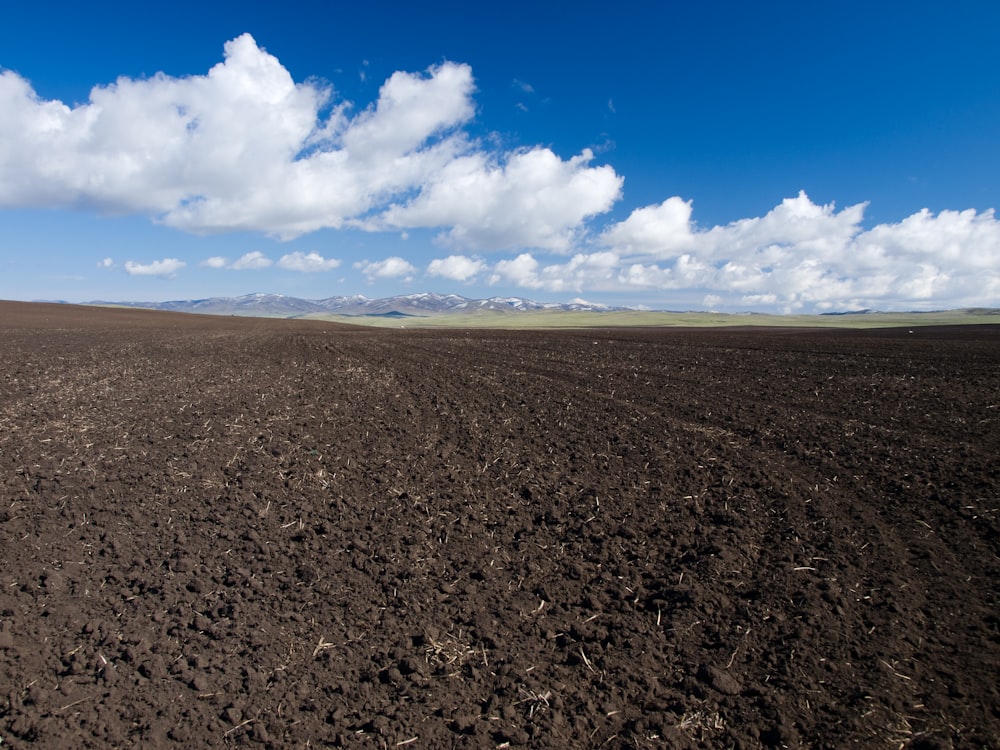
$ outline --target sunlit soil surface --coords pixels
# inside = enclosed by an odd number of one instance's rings
[[[866,331],[654,330],[607,332],[390,331],[293,322],[0,302],[0,736],[4,747],[583,747],[994,747],[1000,732],[1000,596],[1000,328],[991,325]]]

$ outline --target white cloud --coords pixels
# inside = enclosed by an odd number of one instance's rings
[[[420,156],[420,151],[433,136],[440,135],[471,119],[475,111],[471,96],[474,90],[471,69],[466,65],[447,63],[429,69],[428,76],[397,71],[381,86],[377,104],[360,114],[345,128],[341,140],[350,158],[374,161],[380,169],[391,168],[393,159],[403,156],[403,167],[414,168],[416,161],[406,157]],[[393,183],[399,182],[400,175],[389,176],[385,173],[378,178]]]
[[[159,214],[170,224],[201,206],[229,205],[252,196],[282,161],[287,163],[314,129],[315,114],[327,93],[312,86],[297,86],[275,58],[259,50],[251,37],[243,36],[226,44],[226,61],[214,67],[205,77],[173,78],[160,74],[146,80],[119,79],[113,84],[92,89],[88,103],[71,108],[58,101],[40,101],[25,81],[9,71],[0,75],[0,128],[6,147],[0,146],[0,201],[8,205],[59,205],[88,204],[102,210]],[[26,189],[16,192],[19,181]]]
[[[252,251],[245,254],[238,259],[226,267],[232,270],[258,270],[270,267],[273,262],[260,251]]]
[[[146,79],[119,78],[114,84],[94,87],[87,102],[76,106],[40,99],[25,79],[10,71],[0,72],[0,205],[86,207],[108,213],[145,213],[168,225],[191,232],[260,231],[285,239],[323,228],[339,228],[348,223],[370,229],[440,228],[455,245],[482,248],[516,246],[565,249],[585,218],[606,210],[618,196],[621,180],[610,167],[589,167],[590,153],[565,162],[545,148],[516,153],[488,151],[462,129],[475,115],[473,71],[467,65],[445,62],[422,73],[395,72],[381,87],[377,101],[349,117],[352,105],[315,80],[297,84],[281,63],[245,34],[225,44],[225,59],[203,75],[172,77],[161,73]],[[449,212],[441,203],[472,181],[474,206]]]
[[[554,292],[576,291],[581,292],[585,289],[617,288],[622,285],[616,279],[620,269],[620,257],[615,252],[598,252],[586,254],[581,253],[574,256],[567,262],[543,266],[532,254],[524,253],[509,261],[500,261],[495,264],[490,284],[511,283],[531,289],[543,289]]]
[[[109,269],[114,268],[114,263],[113,258],[107,257],[98,262],[97,267],[102,268]]]
[[[655,265],[645,265],[638,262],[622,266],[617,279],[623,288],[658,289],[664,290],[680,288],[681,284],[676,281],[672,270]]]
[[[665,302],[684,291],[700,292],[705,305],[714,308],[824,311],[849,308],[914,309],[996,305],[1000,295],[1000,225],[992,210],[932,213],[924,210],[894,224],[880,224],[866,231],[862,226],[864,204],[837,211],[833,205],[816,205],[803,193],[786,200],[762,217],[743,219],[724,226],[699,229],[691,222],[691,204],[678,198],[633,211],[627,219],[608,228],[597,241],[607,249],[574,255],[568,262],[545,263],[530,252],[494,264],[490,284],[506,283],[528,289],[560,292],[585,290],[626,293],[640,290],[660,292]]]
[[[539,262],[529,253],[522,253],[512,260],[506,260],[498,261],[494,267],[494,272],[490,280],[491,284],[506,282],[522,287],[536,289],[540,287],[541,283],[538,277]]]
[[[341,261],[336,259],[327,259],[315,252],[306,253],[300,252],[294,252],[282,256],[277,263],[278,267],[288,270],[310,273],[311,272],[320,272],[332,270],[340,266]]]
[[[691,224],[692,205],[690,201],[685,201],[678,197],[672,197],[658,205],[645,207],[634,210],[626,220],[612,226],[605,231],[602,239],[606,245],[616,247],[622,252],[632,255],[656,256],[691,248],[693,244],[693,236]]]
[[[847,307],[906,307],[921,308],[996,304],[1000,287],[1000,225],[992,211],[944,211],[936,215],[924,209],[896,224],[880,224],[867,231],[862,226],[865,203],[837,211],[833,204],[816,205],[803,193],[785,200],[763,217],[746,219],[700,231],[691,223],[691,203],[673,197],[661,204],[637,209],[624,221],[607,228],[600,241],[622,256],[623,265],[616,279],[598,288],[617,289],[637,288],[671,290],[690,288],[709,290],[715,304],[762,306],[778,305],[783,309],[841,309]]]
[[[592,167],[593,153],[588,149],[566,162],[544,147],[512,154],[502,164],[480,153],[454,159],[432,177],[418,196],[404,204],[392,206],[380,216],[381,225],[398,228],[449,227],[441,237],[448,245],[481,250],[494,250],[532,247],[560,252],[571,251],[584,220],[607,211],[620,196],[623,179],[609,166]]]
[[[148,264],[142,264],[129,260],[124,265],[125,270],[129,275],[138,276],[157,276],[167,278],[174,277],[178,271],[187,265],[185,262],[175,258],[167,258],[162,260],[154,261]]]
[[[784,249],[795,248],[801,251],[827,254],[838,251],[856,234],[863,216],[865,204],[859,204],[837,212],[832,204],[820,206],[813,203],[803,191],[797,197],[787,199],[763,217],[743,219],[721,227],[714,227],[706,231],[696,231],[691,221],[692,204],[677,197],[670,198],[658,205],[636,209],[626,220],[608,227],[602,235],[602,243],[632,257],[646,259],[671,259],[685,252],[696,251],[703,260],[725,259],[733,255],[756,253],[762,262],[782,258]]]
[[[215,256],[202,261],[201,266],[216,269],[241,270],[260,270],[276,266],[282,269],[306,273],[327,271],[335,269],[341,265],[341,261],[337,259],[328,259],[315,252],[306,253],[299,251],[285,254],[275,263],[260,251],[250,251],[231,263],[223,256]]]
[[[377,262],[361,261],[355,263],[354,268],[361,271],[367,278],[371,282],[377,279],[387,279],[403,277],[411,278],[417,269],[411,264],[402,258],[393,256]]]
[[[432,276],[436,276],[462,282],[468,281],[487,269],[486,263],[480,259],[459,255],[452,255],[442,259],[435,259],[430,262],[427,269],[427,273]]]

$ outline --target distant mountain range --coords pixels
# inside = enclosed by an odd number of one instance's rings
[[[538,310],[581,311],[605,312],[631,309],[583,302],[559,303],[543,303],[516,297],[495,297],[487,299],[471,299],[455,294],[424,293],[372,299],[360,295],[337,296],[316,300],[310,300],[275,294],[256,293],[235,297],[215,297],[203,299],[160,302],[118,302],[96,301],[86,303],[93,305],[111,305],[207,314],[284,317],[299,317],[320,314],[331,314],[351,316],[418,316],[481,311],[514,312]]]

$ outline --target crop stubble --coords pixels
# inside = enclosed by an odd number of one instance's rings
[[[1000,502],[1000,339],[996,326],[856,332],[785,330],[644,330],[549,332],[385,331],[312,323],[0,303],[0,738],[5,746],[544,747],[996,747],[1000,731],[997,508]]]

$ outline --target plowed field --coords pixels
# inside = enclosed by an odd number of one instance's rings
[[[0,302],[0,738],[4,747],[686,748],[968,748],[997,747],[1000,736],[1000,328],[989,326],[864,331],[748,330],[645,330],[550,332],[386,331],[304,323]]]

